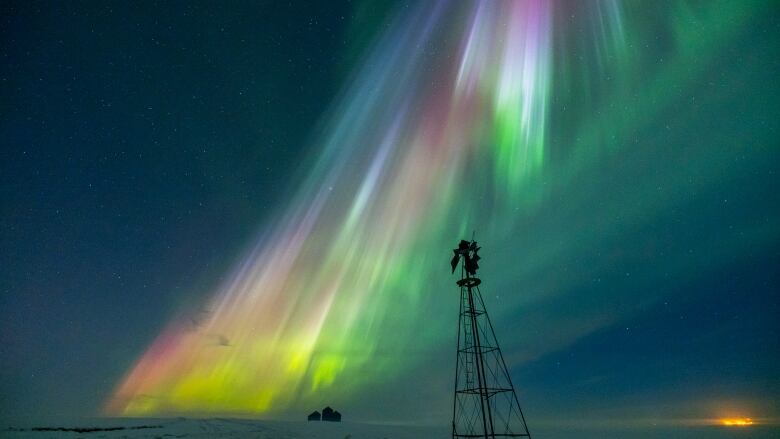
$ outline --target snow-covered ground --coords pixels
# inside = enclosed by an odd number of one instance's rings
[[[447,426],[434,427],[368,424],[347,422],[338,423],[301,421],[297,422],[265,421],[242,419],[216,418],[116,419],[102,418],[75,422],[39,423],[13,423],[0,426],[0,438],[19,439],[103,438],[110,439],[142,439],[202,438],[311,439],[448,439],[451,433]],[[780,426],[754,426],[742,428],[707,427],[603,428],[547,425],[540,423],[532,433],[534,439],[563,439],[568,438],[589,439],[659,439],[663,438],[694,439],[771,439],[780,438]]]
[[[324,422],[285,422],[222,418],[204,419],[174,418],[170,419],[102,419],[69,423],[18,425],[0,430],[0,438],[33,438],[130,438],[134,439],[149,438],[216,438],[299,439],[307,438],[316,439],[395,439],[446,438],[450,432],[447,428],[410,426],[384,425],[343,422],[338,423]]]

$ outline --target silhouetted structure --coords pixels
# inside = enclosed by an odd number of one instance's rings
[[[331,407],[327,406],[329,407],[324,408],[322,412],[322,421],[337,422],[341,422],[341,415],[338,411],[334,411]]]
[[[462,259],[461,279],[457,281],[460,291],[460,306],[452,432],[452,437],[486,438],[507,437],[531,437],[529,432],[489,317],[486,310],[479,287],[481,280],[475,276],[480,258],[477,253],[480,249],[475,241],[462,240],[454,251],[451,263],[453,274]]]
[[[315,411],[308,415],[308,421],[319,421],[321,420],[321,416],[319,412],[317,411]]]

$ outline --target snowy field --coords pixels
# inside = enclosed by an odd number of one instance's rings
[[[445,439],[451,435],[448,426],[432,427],[369,424],[345,422],[339,423],[317,422],[285,422],[219,418],[205,419],[171,418],[167,419],[104,419],[86,420],[70,423],[51,423],[7,424],[0,429],[0,438],[18,439],[47,438],[125,438],[129,439],[214,438],[301,439]],[[754,426],[743,428],[731,428],[713,427],[628,429],[558,428],[548,425],[538,425],[532,435],[534,439],[563,439],[567,438],[608,439],[658,439],[662,438],[695,439],[780,439],[780,427]]]
[[[5,438],[128,438],[137,439],[197,438],[216,438],[297,439],[301,438],[324,439],[402,439],[425,438],[446,438],[450,430],[440,427],[417,427],[389,425],[380,425],[344,422],[339,423],[323,422],[284,422],[218,418],[203,419],[173,418],[171,419],[100,419],[70,423],[17,425],[0,429],[0,437]]]

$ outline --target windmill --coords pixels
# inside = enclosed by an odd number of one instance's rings
[[[461,265],[461,278],[456,282],[460,289],[460,304],[452,430],[452,438],[531,437],[491,322],[480,291],[481,279],[476,277],[480,258],[478,254],[480,248],[472,238],[472,242],[461,240],[451,260],[452,273]]]

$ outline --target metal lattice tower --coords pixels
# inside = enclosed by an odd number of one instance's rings
[[[459,245],[451,262],[453,273],[459,264],[461,268],[461,279],[457,281],[460,291],[460,305],[452,432],[452,438],[531,437],[491,322],[486,309],[479,287],[481,280],[475,276],[480,258],[477,253],[480,249],[475,242],[462,240]]]

